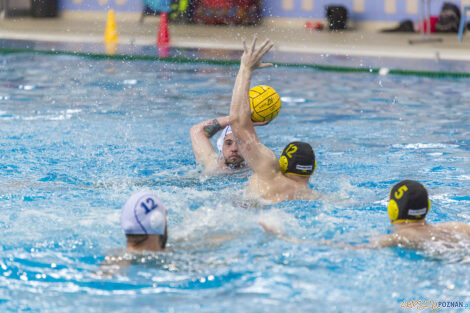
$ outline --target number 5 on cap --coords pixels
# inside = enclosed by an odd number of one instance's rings
[[[403,195],[408,189],[406,185],[401,186],[398,190],[398,191],[395,192],[394,195],[396,199],[400,199]]]

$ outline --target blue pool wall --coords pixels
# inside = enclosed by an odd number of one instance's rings
[[[325,17],[325,7],[329,5],[342,5],[348,8],[349,18],[356,21],[368,21],[372,22],[377,21],[401,21],[407,19],[418,21],[420,17],[419,9],[421,4],[421,0],[337,0],[333,1],[329,0],[263,0],[263,17],[286,18],[320,19]],[[112,9],[118,12],[141,12],[143,7],[143,1],[135,0],[59,0],[59,9],[62,11],[104,11]],[[461,1],[431,1],[431,15],[438,15],[444,2],[451,2],[459,6],[466,4]]]

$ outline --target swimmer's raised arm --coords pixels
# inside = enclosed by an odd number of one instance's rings
[[[265,53],[271,49],[273,45],[268,39],[257,49],[255,48],[257,39],[255,36],[251,45],[248,49],[245,40],[243,40],[244,52],[241,58],[240,67],[233,90],[230,114],[231,124],[235,122],[239,125],[254,132],[254,129],[251,120],[251,110],[249,104],[249,93],[251,78],[253,70],[272,66],[272,63],[262,63],[261,60]]]
[[[214,136],[218,132],[226,127],[229,123],[229,116],[225,116],[207,120],[193,126],[190,131],[190,136],[194,154],[196,159],[196,163],[202,163],[206,169],[214,168],[217,167],[218,161],[218,156],[213,147],[209,139]]]
[[[259,48],[255,48],[256,44],[256,36],[249,48],[243,40],[244,49],[239,70],[234,87],[230,112],[230,123],[240,149],[242,155],[247,163],[258,175],[272,177],[279,168],[277,159],[273,152],[261,143],[258,138],[251,120],[251,111],[249,103],[249,92],[252,73],[255,69],[268,67],[273,65],[270,63],[262,63],[260,59],[272,48],[273,44],[267,39]]]

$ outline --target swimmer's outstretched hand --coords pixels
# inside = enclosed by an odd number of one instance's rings
[[[270,121],[264,121],[260,122],[253,122],[253,126],[263,126],[269,124]],[[251,113],[252,114],[255,112],[252,110]]]
[[[273,65],[272,63],[262,63],[261,60],[264,55],[272,48],[274,44],[267,38],[262,45],[258,48],[256,48],[257,35],[255,36],[252,43],[250,47],[247,47],[245,39],[243,40],[244,52],[241,59],[241,66],[245,67],[246,69],[253,70],[255,69],[269,67]]]
[[[284,233],[278,230],[274,225],[261,221],[258,222],[258,223],[264,230],[267,234],[271,234],[276,236],[279,237],[283,237],[284,235]]]
[[[281,230],[277,228],[272,224],[269,224],[265,222],[261,221],[257,222],[264,230],[266,234],[268,234],[273,235],[285,241],[293,243],[300,243],[304,242],[296,238],[286,236],[286,234]]]

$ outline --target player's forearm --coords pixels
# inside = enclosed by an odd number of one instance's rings
[[[191,138],[204,136],[205,138],[209,138],[213,137],[216,133],[224,128],[228,125],[229,125],[229,116],[223,116],[225,117],[220,117],[204,121],[198,124],[193,126],[190,131],[191,137]]]
[[[191,129],[190,134],[191,142],[193,150],[196,160],[197,163],[205,163],[205,161],[204,161],[207,157],[208,153],[207,151],[210,144],[210,143],[209,139],[204,136],[200,130],[194,126]]]
[[[223,117],[219,117],[215,119],[212,120],[205,125],[204,126],[204,132],[210,137],[212,137],[216,133],[224,128],[229,125],[230,116],[225,116]]]
[[[239,72],[237,76],[234,88],[232,97],[232,101],[230,113],[230,124],[235,128],[244,126],[251,125],[251,112],[249,104],[249,90],[252,72],[251,70],[242,65],[241,64]]]
[[[228,125],[229,116],[222,117],[213,119],[202,122],[193,126],[190,131],[190,136],[194,154],[196,159],[196,162],[204,164],[205,168],[211,166],[214,162],[215,157],[214,155],[215,153],[211,144],[210,139],[213,135]]]

